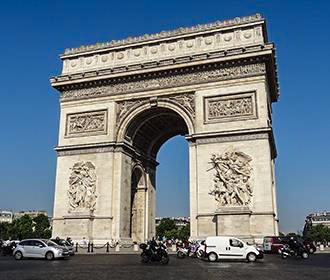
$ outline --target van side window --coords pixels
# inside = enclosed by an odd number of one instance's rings
[[[230,242],[230,246],[235,247],[243,247],[243,243],[236,239],[231,239],[229,240]]]

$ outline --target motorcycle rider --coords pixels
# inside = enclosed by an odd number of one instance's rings
[[[151,241],[149,243],[150,249],[153,253],[154,254],[158,253],[157,252],[158,245],[154,237],[153,237]]]
[[[295,253],[295,255],[299,255],[300,251],[303,250],[304,250],[304,244],[298,239],[294,237],[290,237],[290,239],[288,243],[289,246],[291,250],[293,250]]]

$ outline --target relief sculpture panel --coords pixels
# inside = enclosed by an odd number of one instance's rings
[[[211,170],[215,170],[213,181],[213,189],[208,193],[214,197],[220,207],[225,206],[247,206],[250,204],[253,193],[253,191],[250,180],[252,171],[252,167],[250,165],[252,158],[248,155],[231,147],[222,154],[213,154],[210,159],[210,163],[212,166]]]
[[[255,98],[255,93],[245,93],[245,94],[221,96],[214,97],[210,97],[205,99],[205,122],[215,122],[228,121],[243,120],[257,117],[256,111]]]
[[[76,210],[84,210],[93,211],[95,210],[97,194],[96,196],[96,176],[95,167],[92,162],[78,162],[73,165],[71,173],[69,180],[69,189],[67,193],[69,200],[69,212]]]
[[[103,110],[99,111],[87,112],[82,113],[70,114],[67,115],[66,126],[66,137],[83,136],[99,134],[106,134],[107,130],[107,110]]]

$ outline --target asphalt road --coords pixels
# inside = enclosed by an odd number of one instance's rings
[[[51,261],[31,259],[24,259],[20,261],[16,261],[11,257],[6,257],[0,256],[0,280],[63,280],[61,279],[80,280],[114,280],[118,279],[139,280],[151,279],[155,280],[168,279],[187,279],[192,280],[211,279],[228,279],[232,280],[239,279],[251,279],[258,280],[279,279],[292,280],[297,279],[302,280],[306,279],[311,280],[330,280],[330,254],[316,254],[306,260],[292,258],[283,261],[279,255],[266,255],[264,259],[255,263],[249,263],[237,261],[225,261],[214,263],[188,258],[181,260],[172,255],[168,265],[152,264],[141,264],[139,255],[77,255],[69,259]]]

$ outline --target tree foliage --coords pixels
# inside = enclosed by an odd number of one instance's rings
[[[167,232],[168,235],[172,233],[170,232],[173,230],[177,230],[177,225],[176,227],[175,221],[168,218],[163,218],[160,223],[156,228],[156,234],[158,237],[162,237],[164,236],[166,237],[165,233]]]
[[[177,227],[175,223],[176,222],[170,219],[166,218],[161,220],[160,224],[156,227],[156,235],[161,238],[164,237],[167,239],[171,239],[188,240],[188,239],[190,235],[190,226],[189,224],[183,227]]]
[[[12,240],[21,240],[31,238],[51,238],[51,233],[50,224],[47,216],[41,214],[36,217],[32,219],[29,215],[25,215],[18,219],[16,219],[11,223],[0,223],[0,239],[5,240],[11,239]]]
[[[34,225],[34,235],[38,237],[36,238],[46,238],[46,239],[51,237],[50,223],[49,222],[48,217],[42,214],[39,215],[33,219]]]
[[[313,241],[319,242],[323,242],[325,241],[330,242],[330,228],[320,224],[320,225],[313,226],[309,228],[304,237]]]

